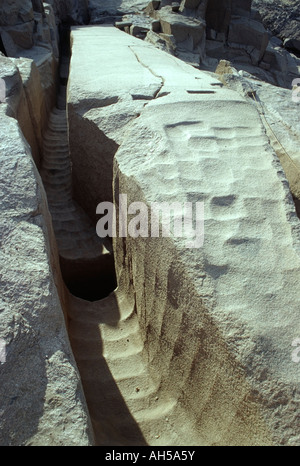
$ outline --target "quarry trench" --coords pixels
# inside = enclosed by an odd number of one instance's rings
[[[46,192],[58,248],[62,275],[68,291],[67,324],[69,338],[80,376],[94,432],[95,446],[171,445],[210,445],[216,443],[215,438],[225,438],[233,417],[239,419],[239,410],[243,408],[244,399],[227,411],[221,394],[212,389],[223,385],[222,378],[211,369],[217,366],[221,374],[237,370],[237,379],[241,379],[236,363],[228,356],[228,362],[218,359],[209,365],[206,360],[216,357],[208,351],[204,358],[201,346],[195,351],[201,338],[215,337],[219,333],[205,314],[205,308],[198,298],[191,307],[201,311],[203,329],[197,320],[196,332],[192,332],[187,336],[190,321],[179,310],[176,314],[172,306],[178,309],[177,296],[180,290],[190,290],[190,284],[183,284],[181,273],[177,271],[179,260],[173,260],[177,265],[169,264],[166,290],[173,293],[170,305],[161,310],[158,303],[162,295],[148,297],[158,309],[161,322],[160,334],[154,322],[148,316],[141,316],[141,300],[146,298],[146,291],[136,298],[134,286],[129,290],[121,286],[116,276],[112,244],[97,237],[94,221],[74,199],[66,103],[69,58],[67,50],[61,50],[61,74],[56,106],[50,115],[48,128],[44,136],[43,154],[40,172]],[[224,421],[222,434],[217,433],[216,422],[206,426],[202,414],[210,405],[218,413],[224,409]],[[124,264],[125,274],[132,275],[133,260],[130,256],[130,248],[124,239]],[[225,353],[221,336],[216,343],[210,342],[209,348],[217,344],[223,351],[216,350],[214,354]],[[238,380],[234,390],[243,393],[247,391],[242,383]],[[166,279],[152,270],[155,284]],[[201,385],[200,396],[194,396],[193,387]],[[246,443],[251,435],[241,433],[242,442]],[[223,390],[231,394],[231,385]],[[171,329],[166,330],[172,319]],[[118,198],[118,187],[114,194]],[[232,443],[239,440],[231,439]]]
[[[57,103],[50,116],[48,127],[44,135],[42,160],[40,172],[46,193],[58,249],[62,276],[68,291],[67,328],[72,349],[79,372],[93,428],[96,446],[157,445],[170,445],[189,444],[192,438],[191,431],[185,427],[189,424],[189,418],[182,422],[183,412],[180,417],[176,399],[162,393],[158,382],[152,379],[145,354],[144,344],[135,307],[135,299],[119,291],[115,273],[113,251],[110,243],[105,243],[97,236],[95,225],[81,206],[73,199],[72,184],[72,167],[68,137],[68,127],[66,106],[67,76],[70,59],[67,48],[61,49],[60,66],[60,81],[57,93]],[[66,31],[62,34],[66,40]],[[193,440],[194,444],[200,441]]]
[[[146,40],[141,40],[135,20],[143,26],[143,13],[123,15],[141,1],[97,1],[81,12],[80,2],[28,0],[24,9],[20,0],[6,2],[1,17],[1,160],[3,220],[1,224],[1,337],[5,362],[1,366],[0,444],[7,445],[33,445],[158,446],[295,445],[300,442],[296,403],[300,400],[299,367],[294,359],[299,332],[297,283],[300,279],[299,230],[300,201],[297,145],[299,129],[289,87],[300,64],[271,39],[249,1],[234,2],[226,11],[227,0],[206,2],[183,0],[179,14],[173,10],[172,0],[163,0],[151,18]],[[126,234],[120,234],[123,214],[122,192],[130,206],[137,202],[151,212],[152,203],[205,205],[205,225],[196,224],[195,231],[205,237],[204,247],[190,248],[184,236],[170,235],[131,235],[128,222]],[[114,202],[118,234],[113,240],[100,238],[97,205]],[[222,24],[230,33],[230,37],[217,32]],[[106,15],[104,3],[110,4],[111,15]]]
[[[67,289],[67,320],[66,325],[71,346],[78,369],[93,429],[95,446],[196,445],[209,445],[212,441],[199,428],[197,418],[198,413],[187,402],[192,393],[188,387],[190,377],[194,378],[194,366],[198,365],[194,360],[188,361],[187,355],[182,355],[183,359],[177,368],[177,340],[183,337],[181,330],[172,336],[172,341],[165,340],[162,344],[166,346],[166,359],[171,358],[172,375],[169,367],[156,368],[157,362],[150,359],[148,344],[154,338],[155,347],[163,335],[153,334],[153,328],[141,329],[141,322],[137,312],[136,294],[133,288],[129,290],[117,281],[123,281],[123,276],[116,278],[113,249],[110,242],[99,238],[96,233],[96,224],[74,198],[66,101],[69,65],[68,46],[61,49],[60,66],[60,80],[57,92],[57,103],[50,116],[48,127],[44,135],[43,152],[40,172],[46,192],[59,254],[61,273]],[[125,275],[132,273],[132,262],[125,239],[123,244]],[[186,375],[180,373],[186,365]],[[119,196],[115,185],[115,197]],[[182,330],[186,329],[183,318]]]

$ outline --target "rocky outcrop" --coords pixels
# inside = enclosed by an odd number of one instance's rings
[[[262,60],[268,44],[269,38],[267,33],[255,12],[251,10],[251,0],[242,1],[227,1],[217,2],[214,0],[209,0],[207,5],[206,18],[209,40],[207,44],[208,51],[208,55],[214,56],[215,45],[212,45],[214,41],[225,43],[224,52],[226,56],[227,44],[231,53],[235,53],[240,61],[249,61],[249,64],[258,65]]]
[[[43,185],[32,158],[30,149],[22,134],[16,119],[6,115],[8,111],[7,104],[0,104],[0,139],[1,191],[1,248],[0,252],[1,270],[1,300],[0,329],[1,341],[5,343],[6,360],[0,366],[0,411],[0,442],[1,446],[42,445],[89,445],[93,442],[86,405],[76,365],[68,341],[64,316],[67,307],[65,288],[61,277],[55,240]]]
[[[221,2],[222,6],[219,6],[220,2],[210,1],[208,3],[206,17],[208,29],[208,40],[206,44],[206,52],[208,58],[229,60],[237,70],[243,70],[252,74],[259,79],[281,87],[290,88],[292,82],[299,74],[300,61],[295,57],[284,50],[281,43],[271,38],[272,34],[264,27],[267,23],[262,23],[261,10],[256,2],[248,0],[242,1]],[[265,6],[271,14],[276,15],[275,11]],[[221,25],[218,22],[221,18],[226,18]],[[224,41],[224,32],[225,30],[225,44],[221,45],[220,42]],[[212,21],[210,11],[213,14],[214,22]],[[219,11],[223,8],[223,16]],[[212,32],[209,30],[212,23]],[[209,69],[209,59],[207,63]]]
[[[298,368],[291,358],[291,344],[299,332],[297,284],[300,276],[299,241],[299,223],[283,169],[270,145],[256,107],[236,92],[226,89],[212,74],[195,70],[173,57],[113,28],[97,26],[72,30],[73,49],[68,100],[71,153],[77,200],[93,212],[99,202],[114,200],[116,207],[121,207],[119,195],[125,192],[129,204],[142,201],[149,209],[153,202],[204,202],[204,245],[189,250],[184,237],[149,237],[149,232],[134,238],[130,235],[113,239],[118,289],[101,311],[101,304],[88,308],[88,322],[83,330],[81,320],[83,303],[73,302],[70,316],[75,350],[80,343],[79,326],[86,335],[82,341],[94,342],[95,363],[80,358],[80,370],[85,382],[90,410],[96,429],[107,414],[102,404],[96,403],[96,393],[104,393],[106,380],[100,373],[116,372],[114,394],[120,392],[132,408],[131,415],[137,422],[134,437],[122,439],[123,444],[147,441],[154,445],[168,444],[243,445],[297,445],[299,433],[295,412],[299,396]],[[125,359],[119,373],[119,362],[111,357],[99,335],[112,325],[111,340],[122,341],[124,316],[129,325],[136,326],[137,315],[144,369],[139,373],[149,375],[149,404],[156,386],[156,401],[163,400],[168,409],[165,419],[158,420],[156,411],[147,412],[141,400],[133,402],[135,381],[130,360]],[[109,426],[110,437],[119,440],[116,417],[112,416]],[[147,399],[147,386],[136,385],[136,395]],[[127,302],[122,303],[119,296],[126,296]]]
[[[0,55],[0,75],[5,83],[5,90],[7,107],[7,111],[9,115],[17,119],[20,125],[21,129],[31,148],[33,157],[37,167],[40,167],[42,144],[42,135],[47,125],[48,113],[55,94],[54,83],[49,75],[48,80],[50,81],[48,89],[43,86],[40,72],[34,60],[26,58],[11,59]]]
[[[2,47],[2,53],[9,57],[21,59],[15,63],[20,65],[20,73],[22,74],[25,88],[32,85],[31,75],[36,73],[35,66],[38,68],[39,74],[37,85],[37,95],[36,100],[40,97],[39,105],[46,107],[46,113],[50,112],[55,103],[56,95],[58,56],[58,37],[54,14],[52,8],[49,4],[45,4],[40,0],[31,1],[31,0],[22,1],[16,0],[12,0],[6,3],[0,13],[0,32]],[[41,135],[38,133],[39,147],[41,143]],[[42,97],[40,94],[40,85],[42,88]],[[45,122],[41,126],[41,130],[43,130]],[[27,96],[31,95],[31,92],[27,92]],[[33,152],[36,152],[34,145]],[[33,113],[32,118],[36,118]],[[39,132],[36,127],[35,132]],[[29,63],[29,60],[35,63]],[[39,111],[36,115],[40,115]]]
[[[142,14],[127,14],[115,25],[120,29],[139,38],[144,39],[157,47],[174,55],[197,68],[206,70],[215,71],[220,59],[225,59],[231,62],[236,69],[247,71],[262,80],[278,86],[290,88],[291,82],[299,75],[300,61],[282,48],[282,43],[275,38],[270,41],[270,34],[264,27],[258,10],[254,9],[250,0],[236,2],[231,0],[217,1],[184,0],[180,2],[164,1],[151,1],[144,10]]]
[[[180,9],[175,8],[172,6],[172,2],[162,2],[158,9],[148,10],[150,15],[159,20],[162,37],[169,36],[173,36],[175,41],[176,47],[174,51],[177,50],[183,52],[187,51],[195,54],[199,54],[201,60],[205,51],[206,23],[205,25],[204,17],[197,14],[195,9],[194,11],[194,15],[189,15],[181,14]]]
[[[300,52],[300,8],[299,3],[280,0],[253,0],[253,6],[259,10],[265,27],[284,42],[284,46],[288,49],[295,51],[299,54]]]
[[[21,1],[17,0],[5,2],[1,9],[0,18],[0,33],[4,49],[3,52],[10,56],[15,56],[22,50],[26,50],[31,49],[35,46],[39,46],[50,49],[58,58],[57,43],[57,38],[55,26],[53,23],[53,15],[51,7],[47,4],[44,5],[41,0],[34,1],[30,0]]]
[[[219,1],[211,0],[203,2],[199,0],[183,0],[178,8],[174,8],[174,2],[168,1],[150,3],[145,12],[160,20],[162,33],[174,36],[179,51],[186,51],[199,54],[200,58],[200,62],[203,62],[206,49],[208,49],[208,55],[215,48],[220,49],[221,44],[223,44],[225,54],[227,45],[232,49],[239,49],[240,54],[244,51],[243,55],[250,57],[257,64],[262,58],[266,49],[269,39],[267,33],[256,14],[251,12],[251,1],[238,2],[228,1]],[[210,41],[217,42],[218,46],[210,44]],[[197,31],[197,39],[195,39],[195,28]],[[206,44],[206,37],[208,41]]]
[[[143,8],[147,6],[149,0],[88,0],[88,4],[90,17],[90,23],[93,24],[107,22],[112,22],[115,17],[121,17],[126,14],[137,13],[142,12]]]

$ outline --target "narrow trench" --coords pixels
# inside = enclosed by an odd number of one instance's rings
[[[1,34],[0,35],[0,52],[2,52],[6,57],[7,55],[2,39]]]
[[[41,168],[40,172],[46,192],[59,252],[62,275],[69,292],[68,307],[68,332],[73,352],[79,371],[93,427],[96,446],[135,445],[155,444],[159,440],[160,444],[168,444],[171,437],[177,445],[180,440],[169,421],[177,401],[160,395],[158,384],[151,379],[148,366],[144,356],[144,346],[136,313],[134,299],[122,293],[117,287],[113,253],[110,244],[105,244],[96,234],[96,227],[86,213],[73,198],[72,187],[72,167],[69,151],[66,94],[70,58],[69,29],[67,25],[62,25],[61,30],[60,81],[57,96],[57,103],[50,116],[48,128],[45,132]]]
[[[70,52],[70,33],[68,25],[61,25],[60,30],[60,45],[59,82],[56,106],[50,115],[48,128],[44,136],[43,153],[41,169],[41,174],[47,195],[50,212],[52,216],[54,229],[59,251],[61,270],[66,286],[73,295],[89,301],[99,300],[109,295],[116,287],[116,281],[114,267],[114,260],[111,248],[103,243],[97,236],[95,227],[92,221],[80,206],[73,198],[72,187],[72,165],[70,160],[66,108],[66,92],[69,72]]]

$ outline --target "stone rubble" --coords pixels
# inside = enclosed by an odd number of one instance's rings
[[[270,39],[270,33],[264,28],[260,14],[258,10],[251,8],[251,1],[236,2],[225,0],[208,0],[204,1],[196,0],[182,0],[179,6],[170,0],[159,1],[151,1],[143,11],[129,16],[125,14],[122,21],[118,21],[118,27],[139,38],[144,39],[153,44],[157,47],[174,55],[196,67],[214,72],[220,59],[225,59],[231,61],[234,67],[248,72],[269,83],[283,87],[289,88],[292,81],[299,75],[300,61],[297,57],[283,49],[282,44]],[[126,28],[125,23],[131,20],[131,27]],[[289,40],[297,41],[295,37]],[[148,20],[152,20],[152,27]]]
[[[281,0],[253,0],[253,7],[257,9],[260,13],[265,26],[273,35],[278,37],[283,43],[284,47],[299,54],[300,52],[300,7],[299,2],[295,1]]]

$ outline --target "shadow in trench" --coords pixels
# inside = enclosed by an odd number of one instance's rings
[[[111,293],[107,298],[91,303],[70,295],[69,318],[69,334],[72,348],[78,366],[89,411],[93,426],[96,446],[127,446],[148,445],[137,423],[133,417],[120,390],[128,395],[135,390],[133,368],[129,365],[124,357],[124,344],[121,326],[119,305],[115,293]]]
[[[295,206],[297,215],[300,220],[300,200],[294,196],[293,195],[293,199]]]
[[[87,259],[69,260],[64,257],[60,257],[60,263],[62,275],[65,283],[71,294],[84,300],[93,302],[100,300],[106,297],[115,290],[117,285],[115,272],[113,255],[108,253],[94,258]]]

